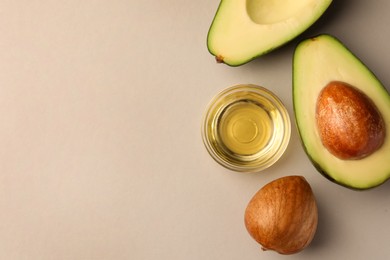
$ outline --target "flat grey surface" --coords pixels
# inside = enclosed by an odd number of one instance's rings
[[[267,182],[286,175],[297,174],[305,176],[313,188],[319,207],[319,224],[317,233],[310,247],[288,259],[385,259],[389,256],[390,182],[370,191],[360,192],[349,190],[328,181],[315,170],[304,153],[294,124],[291,141],[286,153],[278,163],[261,173],[241,174],[226,170],[213,161],[202,144],[200,132],[201,117],[208,102],[216,93],[229,86],[242,83],[258,84],[270,89],[283,100],[293,120],[291,93],[292,75],[292,56],[295,45],[302,39],[322,33],[330,33],[342,40],[378,77],[386,87],[390,86],[389,15],[390,1],[335,0],[326,14],[311,28],[289,44],[244,66],[233,68],[216,63],[206,49],[206,35],[218,5],[218,1],[165,0],[161,1],[106,0],[88,1],[34,1],[20,0],[0,2],[0,259],[14,260],[27,259],[135,259],[139,260],[164,259],[208,260],[223,259],[286,259],[274,252],[262,252],[245,230],[243,218],[245,208],[252,195]]]

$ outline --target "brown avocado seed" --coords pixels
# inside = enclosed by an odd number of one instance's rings
[[[318,98],[316,108],[316,120],[319,133],[322,143],[330,153],[341,159],[360,159],[370,155],[380,148],[384,141],[386,133],[384,121],[380,113],[371,99],[365,94],[356,88],[346,83],[337,81],[332,81],[322,90]]]
[[[288,176],[280,178],[269,183],[259,190],[250,201],[245,212],[245,225],[250,235],[261,245],[263,250],[273,250],[281,254],[293,254],[302,250],[310,244],[316,232],[318,220],[318,212],[315,197],[309,184],[303,176]]]

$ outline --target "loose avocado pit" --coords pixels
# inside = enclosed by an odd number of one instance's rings
[[[329,180],[348,188],[361,190],[375,187],[383,183],[390,178],[390,164],[388,163],[390,156],[390,96],[388,91],[370,69],[347,48],[341,41],[330,35],[320,35],[314,38],[305,40],[298,44],[294,53],[293,64],[293,101],[296,123],[304,150],[316,169]]]
[[[207,46],[210,53],[215,56],[218,63],[223,63],[233,66],[239,66],[275,49],[291,40],[303,32],[319,19],[329,6],[333,0],[280,0],[276,1],[262,0],[221,0],[220,4],[210,27],[207,38]]]
[[[332,81],[321,91],[317,101],[316,112],[316,121],[322,143],[332,154],[341,159],[349,160],[354,159],[361,159],[372,154],[380,148],[385,140],[386,132],[383,118],[373,102],[369,97],[354,87],[344,82],[336,81]]]
[[[318,210],[315,197],[310,185],[303,176],[292,175],[279,178],[263,186],[252,198],[248,204],[245,213],[244,219],[247,230],[254,240],[258,242],[261,246],[262,250],[272,250],[284,255],[293,254],[300,252],[309,246],[316,233],[318,222]]]

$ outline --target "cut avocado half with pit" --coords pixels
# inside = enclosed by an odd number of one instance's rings
[[[283,1],[261,0],[221,0],[221,1],[208,33],[207,44],[210,53],[215,56],[218,62],[225,63],[231,66],[239,66],[280,46],[291,40],[300,34],[313,24],[325,11],[333,0],[287,0]]]
[[[296,122],[304,149],[310,159],[319,172],[332,181],[349,188],[356,189],[367,189],[375,187],[386,181],[390,176],[390,94],[378,79],[341,41],[330,35],[321,35],[316,37],[302,41],[296,48],[293,60],[293,103]],[[374,136],[380,136],[380,141],[369,154],[361,157],[344,158],[332,152],[326,145],[325,139],[327,138],[335,143],[334,137],[329,133],[336,129],[336,123],[347,126],[349,118],[363,113],[357,108],[359,104],[368,105],[367,111],[372,110],[366,118],[375,123],[364,123],[355,128],[372,131]],[[322,99],[322,95],[325,91],[325,87],[335,82],[341,85],[343,90],[351,90],[354,97],[349,99],[350,94],[339,95],[345,104],[356,102],[357,106],[351,105],[339,106],[333,104],[336,94]],[[323,127],[318,122],[320,116],[319,107],[321,102],[325,105],[322,109],[331,111],[331,106],[336,114],[332,117],[328,116],[329,120],[325,120],[328,127],[325,132],[326,138],[322,134]],[[349,133],[341,133],[342,139],[336,143],[347,141],[349,137],[352,145],[361,142],[353,133],[355,127],[349,127]],[[336,120],[339,116],[344,119]],[[369,138],[370,133],[364,135]],[[333,126],[330,122],[336,122]]]

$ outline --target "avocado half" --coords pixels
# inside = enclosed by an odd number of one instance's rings
[[[390,176],[390,97],[387,90],[373,73],[349,50],[337,39],[330,35],[321,35],[316,37],[302,41],[296,48],[293,60],[293,103],[296,122],[304,149],[310,159],[319,172],[334,182],[352,189],[368,189],[379,185],[386,181]],[[351,160],[340,159],[329,152],[324,146],[320,138],[318,128],[316,124],[316,103],[322,89],[331,81],[337,81],[344,82],[353,86],[370,98],[383,118],[385,129],[385,138],[381,147],[370,155],[361,159]]]
[[[239,66],[280,46],[291,40],[300,34],[313,24],[325,11],[333,0],[292,0],[282,1],[260,0],[221,0],[221,1],[208,33],[207,42],[208,49],[211,54],[215,56],[218,62],[227,64],[231,66]]]

